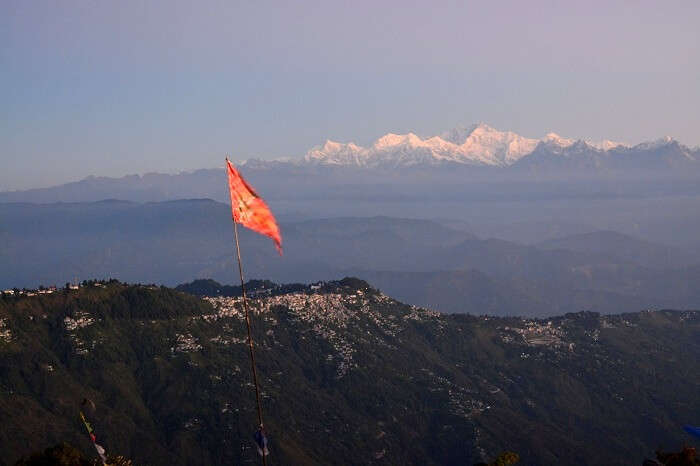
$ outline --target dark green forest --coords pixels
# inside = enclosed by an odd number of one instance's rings
[[[542,320],[464,315],[446,315],[396,302],[356,278],[335,282],[280,287],[268,281],[249,284],[265,423],[270,441],[270,464],[472,464],[491,461],[504,451],[516,452],[522,464],[640,464],[657,450],[678,451],[684,444],[697,446],[681,426],[700,422],[700,311],[653,311],[605,316],[585,311]],[[95,453],[77,413],[84,397],[93,401],[96,409],[89,416],[101,444],[113,455],[122,455],[140,465],[254,464],[259,462],[252,437],[256,427],[255,403],[240,303],[233,290],[209,281],[181,286],[191,293],[158,286],[129,285],[114,281],[84,283],[80,290],[59,290],[51,294],[0,298],[0,464],[11,464],[66,441],[89,458]],[[221,295],[204,299],[192,294]]]

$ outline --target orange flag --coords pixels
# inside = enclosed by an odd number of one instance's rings
[[[243,178],[227,158],[227,169],[231,201],[232,213],[234,221],[254,231],[269,237],[273,240],[276,247],[280,255],[282,255],[281,234],[275,219],[268,206],[263,200]]]

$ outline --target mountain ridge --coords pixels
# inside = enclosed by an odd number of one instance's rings
[[[292,163],[303,164],[338,165],[368,167],[372,168],[396,166],[435,165],[446,163],[480,166],[509,167],[528,157],[536,151],[546,148],[567,157],[574,153],[586,150],[602,154],[625,150],[646,151],[657,150],[666,145],[679,145],[684,156],[690,160],[697,161],[694,150],[680,145],[669,136],[653,141],[630,145],[607,140],[596,142],[580,139],[565,138],[551,132],[539,139],[527,138],[510,131],[500,131],[482,122],[468,127],[458,127],[435,136],[422,138],[413,133],[399,134],[389,133],[379,138],[367,147],[360,146],[352,142],[342,143],[328,140],[322,145],[310,149],[304,157]]]
[[[519,453],[523,465],[639,464],[659,447],[676,448],[687,438],[681,429],[698,411],[700,311],[656,311],[604,316],[589,312],[568,313],[543,320],[466,315],[445,315],[392,300],[361,280],[349,278],[283,290],[268,282],[259,282],[249,302],[271,459],[280,464],[475,464],[508,449]],[[138,464],[169,465],[240,464],[257,461],[252,436],[257,424],[240,298],[224,296],[197,297],[164,287],[89,281],[78,290],[60,290],[47,295],[0,298],[0,418],[0,464],[12,464],[19,457],[65,440],[87,452],[92,447],[77,414],[82,398],[89,397],[97,408],[89,418],[108,453],[127,456]]]
[[[634,145],[625,145],[608,141],[596,143],[579,139],[568,139],[551,132],[541,139],[526,138],[509,131],[500,131],[482,123],[445,132],[435,136],[423,138],[413,133],[401,134],[389,133],[379,138],[371,146],[363,147],[351,142],[343,143],[330,141],[310,149],[303,157],[270,160],[251,158],[237,162],[246,174],[261,179],[272,187],[285,187],[284,193],[294,192],[310,176],[316,179],[314,184],[320,185],[349,183],[351,179],[360,184],[368,184],[368,179],[380,183],[400,183],[403,177],[410,183],[417,177],[430,178],[421,181],[434,183],[435,179],[466,180],[485,182],[507,182],[508,177],[533,182],[532,175],[568,179],[572,177],[603,180],[607,176],[623,176],[633,179],[662,179],[666,177],[696,180],[700,174],[700,148],[690,148],[669,137]],[[0,192],[0,202],[30,201],[37,202],[96,200],[111,198],[130,200],[155,200],[206,197],[222,200],[226,198],[225,188],[211,188],[222,184],[218,180],[225,177],[224,170],[203,168],[174,174],[154,173],[113,177],[91,175],[80,180],[49,187]]]

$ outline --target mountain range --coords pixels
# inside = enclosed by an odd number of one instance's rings
[[[700,159],[700,149],[691,149],[666,136],[656,141],[631,145],[605,140],[598,142],[570,139],[551,133],[540,139],[527,138],[510,131],[500,131],[483,123],[465,127],[459,127],[436,136],[422,138],[413,133],[403,134],[387,133],[367,148],[351,143],[341,143],[328,140],[323,145],[312,148],[302,159],[290,162],[300,164],[378,168],[434,166],[448,164],[490,167],[519,167],[533,168],[533,162],[541,166],[548,163],[554,168],[562,168],[562,163],[570,163],[574,169],[584,167],[616,169],[633,168],[641,169],[653,166],[678,168],[696,164]]]
[[[664,193],[697,193],[700,174],[700,148],[690,148],[668,137],[634,145],[619,144],[611,141],[594,142],[564,138],[552,133],[541,139],[529,139],[509,131],[501,132],[482,123],[470,127],[454,129],[437,136],[422,138],[414,134],[386,134],[366,148],[355,144],[329,141],[308,151],[304,157],[273,160],[248,159],[239,163],[243,172],[263,188],[267,198],[276,199],[328,199],[329,195],[344,199],[360,196],[386,197],[390,191],[400,198],[410,195],[407,191],[434,196],[436,189],[445,196],[497,193],[510,197],[529,196],[531,190],[542,190],[542,180],[566,181],[559,189],[567,190],[566,195],[609,195],[609,191],[637,194],[649,186]],[[152,201],[206,197],[224,201],[226,195],[223,169],[202,169],[173,175],[153,173],[115,178],[91,176],[82,180],[48,188],[0,192],[0,202],[76,202],[109,199]],[[525,191],[509,193],[509,186],[515,181]]]
[[[485,124],[481,123],[467,127],[459,127],[435,136],[424,139],[412,133],[404,134],[389,133],[379,138],[370,147],[362,147],[352,143],[340,143],[328,140],[325,144],[311,149],[302,160],[302,163],[372,167],[383,166],[409,166],[413,165],[451,163],[482,166],[511,166],[535,151],[539,146],[561,151],[573,146],[578,141],[561,137],[555,133],[550,133],[540,140],[523,137],[511,131],[500,131]],[[628,147],[623,144],[607,140],[597,143],[586,141],[580,141],[591,149],[602,153],[615,148]]]

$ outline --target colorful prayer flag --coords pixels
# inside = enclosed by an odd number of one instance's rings
[[[95,441],[97,440],[91,425],[87,420],[82,411],[80,411],[80,416],[83,423],[85,427],[89,434],[91,440],[96,450],[98,455],[102,461],[105,466],[107,463],[107,459],[105,449]]]

